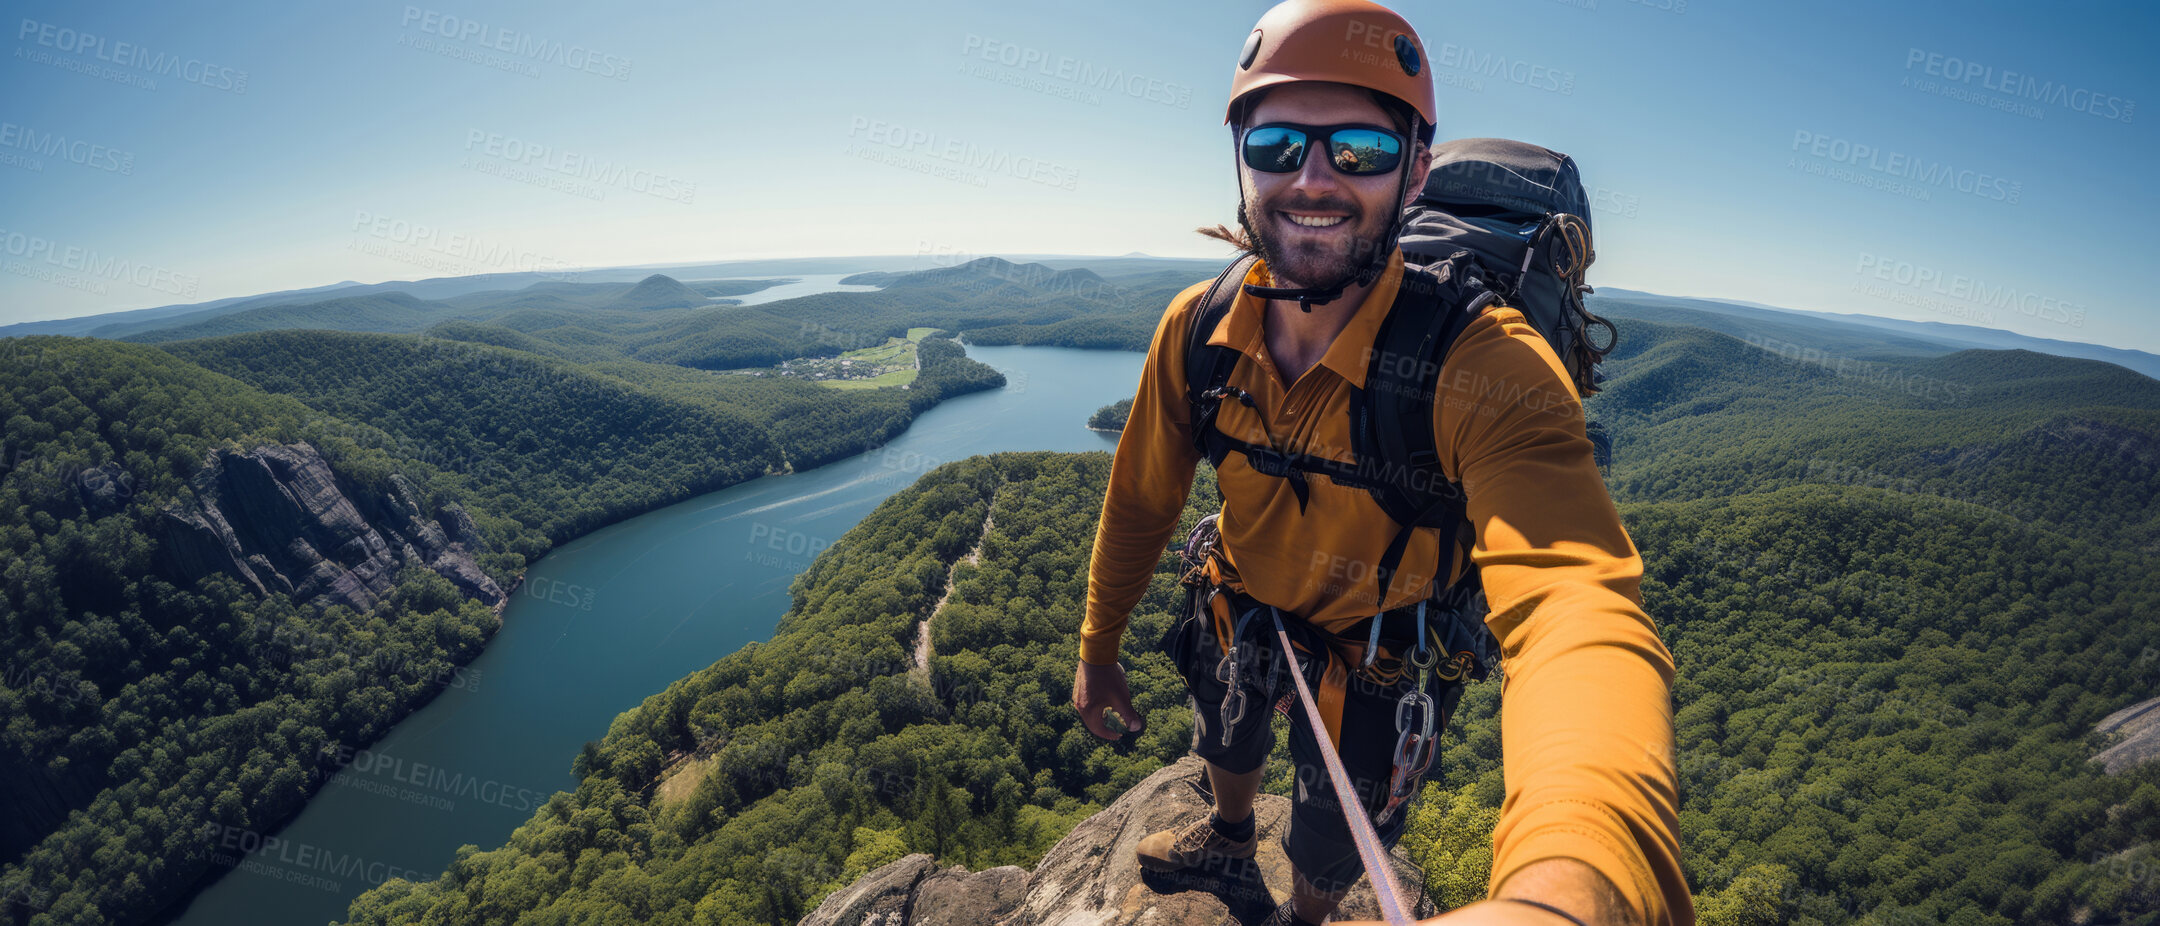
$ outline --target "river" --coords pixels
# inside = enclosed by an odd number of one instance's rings
[[[791,603],[786,592],[794,576],[884,499],[940,463],[999,450],[1114,450],[1115,436],[1085,429],[1092,411],[1131,394],[1142,364],[1142,354],[1035,347],[968,347],[969,355],[1006,373],[1007,387],[948,400],[929,410],[885,447],[805,472],[760,478],[601,529],[557,548],[531,567],[493,640],[442,694],[351,760],[271,842],[242,841],[243,864],[199,893],[175,922],[192,926],[283,923],[319,924],[342,917],[351,899],[391,877],[431,880],[446,868],[460,845],[497,848],[554,792],[576,787],[569,768],[583,743],[603,737],[612,719],[673,682],[768,634]]]

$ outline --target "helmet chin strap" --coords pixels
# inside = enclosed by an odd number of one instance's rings
[[[1401,226],[1401,204],[1407,192],[1407,182],[1411,172],[1409,159],[1405,158],[1398,172],[1398,188],[1393,202],[1391,218],[1382,244],[1355,273],[1327,287],[1266,287],[1249,284],[1242,285],[1243,292],[1267,300],[1296,300],[1302,313],[1310,314],[1313,305],[1325,305],[1338,299],[1354,280],[1357,286],[1368,286],[1385,270],[1399,237]],[[1240,181],[1240,201],[1238,207],[1238,217],[1257,247],[1261,238],[1251,224],[1245,208],[1242,183]],[[1242,167],[1242,160],[1237,157],[1238,126],[1232,125],[1234,163]],[[1415,138],[1419,128],[1417,116],[1411,115],[1411,138]]]

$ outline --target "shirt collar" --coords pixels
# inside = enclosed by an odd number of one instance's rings
[[[1352,385],[1363,385],[1367,375],[1372,345],[1379,327],[1393,306],[1403,271],[1402,255],[1399,249],[1391,253],[1388,264],[1350,320],[1330,345],[1319,362]],[[1240,286],[1233,302],[1208,339],[1210,345],[1230,347],[1253,357],[1261,356],[1266,301],[1248,293]],[[1263,259],[1255,262],[1243,283],[1261,286],[1274,285]]]

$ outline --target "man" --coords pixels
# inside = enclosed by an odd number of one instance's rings
[[[1267,610],[1243,632],[1231,625],[1231,599],[1273,608],[1326,643],[1298,657],[1324,664],[1323,732],[1292,709],[1291,749],[1300,774],[1284,848],[1296,872],[1291,898],[1273,917],[1286,926],[1322,923],[1362,871],[1318,758],[1319,735],[1339,751],[1369,815],[1378,813],[1390,790],[1396,700],[1374,695],[1399,683],[1362,658],[1368,617],[1404,613],[1474,565],[1479,568],[1505,666],[1502,728],[1507,792],[1495,838],[1489,899],[1440,917],[1447,924],[1692,924],[1694,914],[1679,864],[1670,697],[1672,660],[1639,602],[1640,560],[1601,481],[1573,379],[1519,311],[1495,304],[1470,321],[1444,358],[1433,421],[1442,469],[1462,488],[1475,543],[1464,550],[1437,528],[1415,528],[1399,558],[1385,555],[1399,527],[1366,492],[1316,476],[1297,485],[1233,452],[1216,465],[1223,500],[1219,544],[1205,560],[1206,578],[1221,589],[1165,639],[1196,703],[1193,751],[1205,759],[1216,807],[1210,816],[1143,841],[1138,861],[1152,870],[1174,870],[1252,857],[1256,846],[1251,808],[1272,743],[1267,706],[1223,710],[1231,686],[1251,686],[1255,670],[1218,682],[1230,638],[1273,649]],[[1424,184],[1435,109],[1422,43],[1401,16],[1365,0],[1289,0],[1262,16],[1239,58],[1226,119],[1235,133],[1244,235],[1261,257],[1207,341],[1239,352],[1214,426],[1257,447],[1349,461],[1351,394],[1364,380],[1375,332],[1394,304],[1404,269],[1395,241],[1399,212]],[[1092,733],[1114,740],[1103,713],[1114,709],[1129,730],[1141,729],[1117,655],[1124,628],[1177,524],[1197,462],[1184,355],[1205,282],[1180,293],[1160,320],[1116,455],[1093,552],[1074,703]],[[1441,573],[1405,567],[1375,594],[1370,563],[1448,563]],[[1399,840],[1408,811],[1396,810],[1378,830],[1387,847]]]

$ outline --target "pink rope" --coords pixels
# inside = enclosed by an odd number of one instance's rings
[[[1335,792],[1363,864],[1370,878],[1376,898],[1384,919],[1395,926],[1412,926],[1413,922],[1402,908],[1401,893],[1375,830],[1364,814],[1364,807],[1350,784],[1349,777],[1327,735],[1327,727],[1306,684],[1289,637],[1281,621],[1279,611],[1271,607],[1275,628],[1283,654],[1289,659],[1297,692],[1330,777]]]

